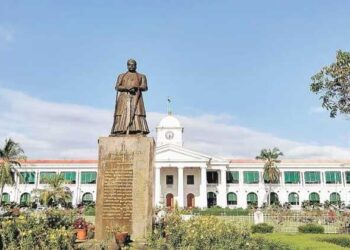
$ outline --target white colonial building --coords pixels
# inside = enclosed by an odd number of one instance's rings
[[[202,154],[183,147],[183,128],[177,118],[170,114],[158,124],[156,139],[157,144],[155,166],[155,181],[154,199],[155,205],[174,206],[176,202],[179,207],[206,207],[216,205],[223,207],[246,207],[250,204],[256,204],[260,206],[266,201],[269,193],[269,184],[264,184],[263,173],[263,162],[255,160],[230,160]],[[278,165],[282,175],[278,184],[272,184],[271,195],[272,202],[278,200],[282,204],[289,201],[295,209],[300,208],[302,201],[306,200],[323,203],[327,200],[333,202],[343,201],[348,206],[350,202],[350,161],[321,161],[299,160],[284,160]],[[5,186],[3,200],[7,202],[12,201],[25,203],[33,199],[32,190],[39,188],[45,188],[45,177],[58,173],[62,173],[69,184],[67,185],[72,193],[72,201],[73,205],[83,202],[96,201],[97,160],[28,160],[19,170],[24,178],[13,187]]]

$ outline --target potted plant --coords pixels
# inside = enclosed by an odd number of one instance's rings
[[[77,240],[86,240],[88,224],[85,220],[84,218],[80,217],[74,221],[73,226],[76,231],[77,235]]]

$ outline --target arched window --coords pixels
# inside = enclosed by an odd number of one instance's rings
[[[334,192],[330,194],[330,203],[334,204],[338,204],[341,200],[340,194],[336,192]]]
[[[2,198],[2,204],[9,204],[10,202],[10,195],[7,193],[3,193]]]
[[[293,192],[289,194],[288,197],[288,202],[292,205],[299,205],[299,195],[297,193]]]
[[[320,203],[320,198],[318,193],[312,192],[314,193],[310,193],[309,198],[309,200],[311,204],[316,204]]]
[[[192,208],[195,207],[195,198],[194,194],[190,193],[187,195],[187,206],[188,208]]]
[[[227,194],[227,204],[230,205],[237,205],[237,195],[235,193],[231,192]]]
[[[20,197],[20,204],[23,205],[29,205],[30,199],[30,194],[28,193],[23,193]]]
[[[270,205],[275,204],[279,204],[279,198],[277,193],[273,192],[271,192],[270,195]]]
[[[91,193],[87,192],[88,193],[84,193],[82,197],[82,203],[85,204],[89,204],[93,202],[93,195]]]
[[[215,206],[216,206],[217,202],[216,194],[213,192],[208,192],[207,195],[207,204],[208,208]]]
[[[252,192],[250,193],[248,193],[247,198],[247,203],[248,207],[250,205],[258,205],[258,198],[257,194],[256,194]]]
[[[169,208],[173,208],[174,206],[174,198],[173,194],[169,193],[166,195],[166,207]]]

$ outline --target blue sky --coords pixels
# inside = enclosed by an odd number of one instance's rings
[[[309,91],[310,77],[322,67],[334,61],[336,49],[350,51],[350,17],[348,13],[350,1],[219,1],[117,1],[2,1],[0,3],[0,88],[5,91],[17,92],[44,103],[63,105],[70,104],[113,112],[115,93],[113,88],[117,74],[126,70],[126,60],[134,57],[138,62],[138,70],[148,76],[149,90],[145,97],[147,111],[157,114],[166,112],[166,96],[172,96],[174,113],[184,117],[198,117],[219,116],[220,123],[238,127],[313,146],[333,146],[347,150],[350,146],[349,121],[343,117],[330,119],[327,112],[322,112],[318,98]],[[19,134],[19,130],[6,128],[2,131],[0,126],[0,137]],[[33,119],[29,112],[25,120]],[[201,134],[204,141],[207,134]],[[40,153],[32,154],[41,157]]]

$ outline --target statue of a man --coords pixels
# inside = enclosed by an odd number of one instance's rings
[[[142,91],[147,91],[147,81],[146,76],[137,72],[136,71],[137,64],[135,60],[129,59],[127,62],[128,71],[119,75],[116,83],[117,97],[115,109],[114,120],[113,126],[111,130],[111,136],[132,135],[145,135],[149,133],[149,131],[146,119],[146,113],[142,96]]]

